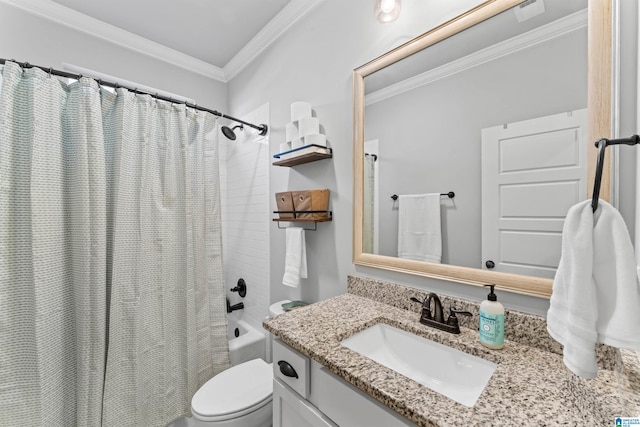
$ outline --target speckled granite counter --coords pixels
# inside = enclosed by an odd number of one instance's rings
[[[407,302],[407,296],[424,297],[424,292],[401,286],[355,277],[349,277],[349,293],[323,301],[265,320],[264,327],[291,347],[321,364],[329,370],[419,426],[472,425],[582,425],[589,426],[614,425],[615,416],[640,417],[640,361],[636,353],[599,348],[600,368],[597,379],[587,380],[577,377],[567,370],[562,362],[561,349],[547,336],[543,318],[514,312],[507,312],[505,348],[497,351],[487,349],[479,343],[476,330],[463,326],[460,336],[444,332],[418,323],[418,308]],[[341,340],[380,321],[497,363],[498,367],[474,407],[470,408],[457,403],[400,374],[340,345]],[[477,304],[448,298],[443,303],[446,309],[452,301],[460,308],[477,310]]]

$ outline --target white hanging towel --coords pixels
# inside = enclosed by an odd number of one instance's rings
[[[307,270],[306,249],[304,229],[299,227],[288,227],[286,230],[286,242],[285,265],[285,270],[283,278],[283,284],[292,287],[299,287],[300,283],[300,278],[307,278]]]
[[[431,193],[429,194],[405,195],[399,195],[398,249],[398,257],[408,259],[437,263],[441,263],[442,249],[441,222],[440,209],[440,193]]]
[[[634,252],[628,231],[620,213],[607,202],[600,200],[596,213],[592,211],[590,199],[570,208],[563,227],[561,259],[554,279],[553,290],[547,315],[547,328],[550,336],[563,345],[563,360],[566,366],[577,375],[586,378],[595,378],[598,369],[595,352],[595,343],[601,343],[620,348],[640,351],[640,289]]]

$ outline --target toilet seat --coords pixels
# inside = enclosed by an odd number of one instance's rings
[[[203,421],[221,421],[236,418],[254,411],[271,402],[273,389],[273,377],[272,366],[261,359],[255,359],[232,367],[215,376],[204,384],[195,394],[192,399],[191,408],[193,416]]]

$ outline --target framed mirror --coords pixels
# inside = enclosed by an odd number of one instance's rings
[[[490,0],[354,70],[354,193],[353,260],[355,264],[474,285],[493,283],[503,290],[549,298],[560,252],[561,233],[564,216],[571,205],[591,197],[597,151],[592,143],[601,137],[611,137],[612,46],[611,0]],[[600,197],[609,201],[609,169],[606,161]],[[424,239],[433,233],[435,240]]]

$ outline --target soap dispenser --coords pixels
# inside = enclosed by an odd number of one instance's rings
[[[487,300],[482,301],[480,305],[479,322],[479,338],[481,343],[485,346],[492,349],[501,349],[504,345],[504,308],[502,304],[497,301],[497,297],[494,292],[494,284],[484,285],[490,287],[490,292],[487,297]]]

